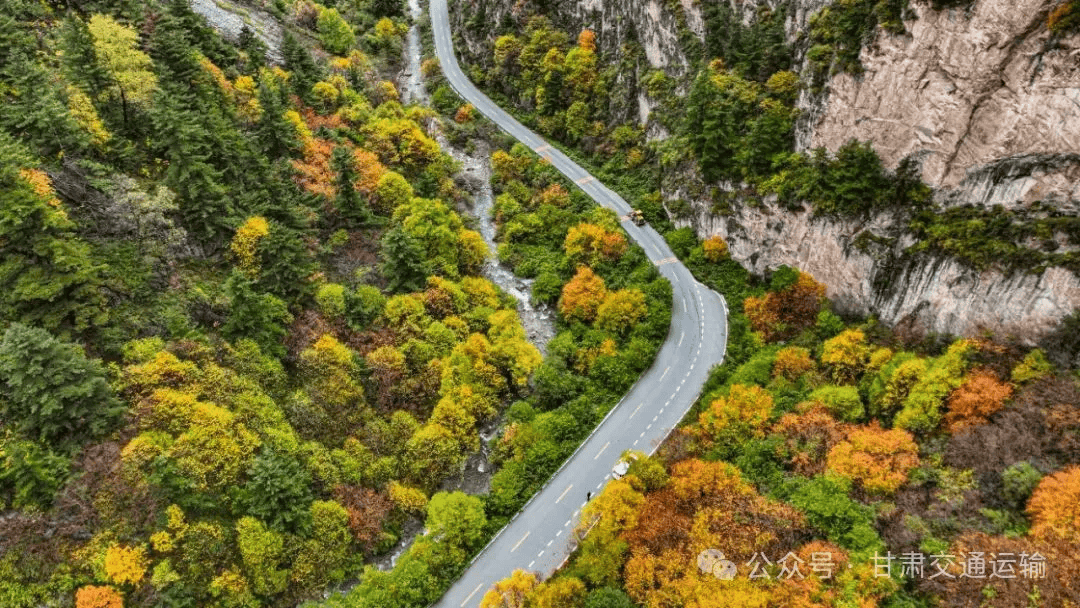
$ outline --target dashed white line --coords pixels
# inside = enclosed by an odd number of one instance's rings
[[[480,583],[469,595],[460,605],[460,606],[464,607],[469,601],[482,587],[484,583]],[[531,568],[531,563],[530,566]]]
[[[655,415],[653,419],[652,422],[656,422],[658,418],[658,414],[656,417]]]
[[[531,569],[534,564],[535,564],[535,560],[532,560],[527,567],[527,569]]]
[[[531,533],[531,531],[527,531],[523,537],[514,546],[511,550],[511,552],[514,552],[526,539]]]
[[[651,430],[652,424],[650,424],[647,426],[647,430]]]
[[[566,495],[573,486],[573,484],[569,485],[564,491],[558,498],[555,502],[555,503],[559,503]]]
[[[560,529],[556,534],[556,538],[560,536],[561,536],[562,532],[564,531]]]
[[[594,460],[597,460],[610,444],[610,440],[608,443],[606,443],[594,457]]]
[[[540,551],[536,558],[538,558],[542,557],[545,552],[546,551]]]
[[[670,366],[664,370],[664,371],[661,377],[660,376],[660,380],[664,380],[663,379],[666,375],[670,369]]]
[[[636,413],[640,410],[643,405],[643,403],[641,403],[634,411],[630,416],[629,418],[633,418]]]
[[[551,545],[554,541],[554,539],[551,540],[550,539],[546,546],[548,547],[552,546]]]
[[[680,338],[677,346],[681,347],[681,345],[685,336],[685,331],[683,331],[680,336]]]
[[[645,433],[643,432],[639,435],[639,439],[643,437]]]

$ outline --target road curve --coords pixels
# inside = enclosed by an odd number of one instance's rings
[[[649,226],[639,227],[624,218],[632,208],[619,196],[566,156],[520,123],[478,90],[463,73],[454,54],[446,0],[429,0],[436,52],[446,79],[459,95],[508,133],[546,159],[599,204],[619,213],[626,231],[673,286],[673,312],[669,334],[653,364],[582,445],[543,488],[487,546],[435,606],[442,608],[478,607],[487,588],[519,568],[540,573],[544,578],[556,570],[570,553],[572,532],[588,493],[596,494],[610,478],[611,470],[624,450],[637,449],[651,454],[694,403],[712,367],[722,361],[727,341],[726,304],[720,295],[696,281],[688,269],[677,260],[664,239]]]

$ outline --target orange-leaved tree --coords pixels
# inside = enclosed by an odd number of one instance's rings
[[[76,592],[75,603],[75,608],[123,608],[123,598],[116,590],[108,586],[99,586],[89,585],[81,588]]]
[[[825,297],[825,286],[815,281],[809,274],[799,271],[793,282],[777,291],[771,291],[761,298],[749,297],[744,302],[744,311],[754,331],[760,332],[765,340],[769,342],[790,339],[815,323]]]
[[[566,318],[590,322],[596,318],[597,311],[607,294],[606,286],[602,278],[598,276],[587,266],[579,266],[575,275],[569,282],[564,285],[559,303],[559,311]]]
[[[876,420],[869,425],[854,427],[848,432],[847,439],[832,448],[827,456],[827,470],[859,483],[868,493],[880,495],[890,495],[907,481],[909,471],[918,465],[918,447],[910,433],[900,429],[883,430]]]
[[[995,373],[987,369],[976,369],[969,373],[963,384],[952,393],[947,402],[949,410],[944,419],[952,433],[967,426],[984,423],[990,415],[999,410],[1012,393],[1012,386],[999,380]]]
[[[1080,466],[1074,465],[1063,470],[1043,478],[1037,486],[1028,502],[1027,511],[1032,519],[1031,535],[1036,536],[1046,536],[1055,535],[1063,539],[1080,539]]]

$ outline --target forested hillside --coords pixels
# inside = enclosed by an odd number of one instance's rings
[[[558,308],[558,332],[545,357],[527,339],[513,299],[482,275],[491,251],[466,214],[470,197],[456,178],[459,166],[436,142],[439,133],[477,129],[467,109],[452,103],[451,119],[422,106],[403,107],[394,83],[408,26],[401,3],[376,0],[326,7],[304,0],[268,5],[284,28],[280,66],[251,29],[232,42],[222,38],[183,0],[160,2],[3,0],[0,21],[0,604],[6,607],[291,606],[358,579],[364,606],[423,605],[436,598],[484,541],[527,500],[651,362],[670,320],[670,288],[617,224],[545,165],[514,149],[495,153],[503,247],[522,276],[537,277],[536,299]],[[480,429],[504,423],[514,447],[499,450],[491,494],[476,497],[457,491],[466,459],[480,448]],[[390,573],[363,570],[397,544],[407,528],[428,530]]]

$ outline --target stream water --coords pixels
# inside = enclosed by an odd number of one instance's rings
[[[485,142],[476,142],[476,152],[471,154],[452,146],[439,130],[435,135],[441,147],[462,164],[462,180],[470,185],[474,199],[472,213],[477,221],[479,231],[487,244],[491,254],[484,270],[485,277],[518,300],[518,312],[530,342],[543,352],[555,333],[553,311],[547,306],[534,307],[531,301],[531,280],[519,278],[498,262],[496,255],[496,228],[492,212],[494,200],[491,184],[490,156]],[[409,0],[409,8],[414,22],[407,35],[407,66],[399,81],[403,102],[426,103],[429,99],[421,74],[422,48],[419,29],[415,22],[424,16],[420,0]]]
[[[529,341],[543,352],[555,333],[554,314],[548,307],[536,307],[531,304],[531,281],[517,277],[507,268],[499,263],[496,256],[496,227],[492,213],[494,198],[491,183],[490,155],[486,142],[476,142],[476,151],[470,154],[450,144],[441,130],[436,128],[433,135],[444,150],[461,163],[462,169],[458,181],[466,184],[473,197],[472,215],[476,218],[478,230],[487,244],[491,255],[485,265],[484,275],[518,301],[518,312]],[[414,22],[407,35],[406,66],[398,81],[403,102],[425,104],[430,100],[421,73],[422,47],[419,29],[415,22],[424,16],[420,0],[409,0],[409,9]],[[463,475],[446,481],[440,489],[449,491],[458,490],[471,494],[485,493],[489,488],[492,471],[489,442],[496,436],[498,428],[497,422],[490,422],[480,430],[481,449],[467,458]],[[391,552],[375,564],[382,570],[390,569],[422,530],[414,525],[403,530],[401,539]]]

